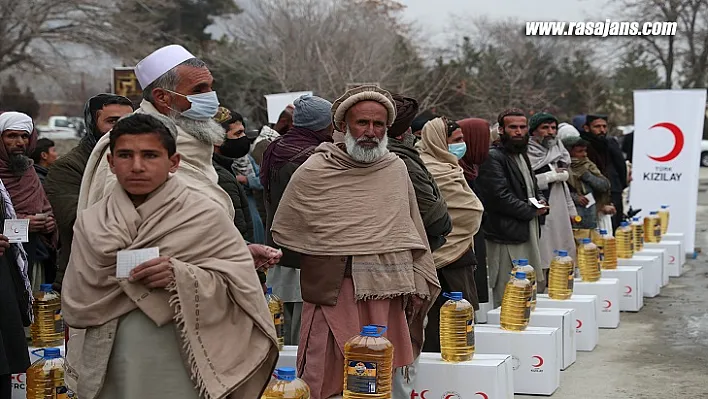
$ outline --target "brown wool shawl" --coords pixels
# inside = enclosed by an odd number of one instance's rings
[[[136,208],[124,190],[117,183],[109,195],[78,215],[70,262],[63,284],[62,309],[67,324],[72,327],[83,328],[99,327],[139,308],[159,326],[172,322],[178,326],[193,381],[201,396],[208,399],[235,398],[257,398],[268,381],[278,357],[276,335],[249,250],[231,221],[217,204],[183,184],[178,176],[174,176],[149,196],[146,202]],[[116,279],[116,254],[118,250],[143,248],[158,247],[161,254],[172,258],[175,281],[165,290],[149,290],[139,283]]]

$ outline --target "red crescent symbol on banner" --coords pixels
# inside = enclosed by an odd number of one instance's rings
[[[604,301],[607,305],[606,304],[605,309],[609,309],[612,305],[611,301],[607,300],[604,300]]]
[[[670,264],[676,263],[675,262],[676,258],[674,256],[670,256]]]
[[[475,395],[479,395],[480,396],[484,399],[489,399],[489,397],[486,393],[480,392],[476,392]]]
[[[576,324],[576,329],[579,328],[581,328],[583,324],[581,320],[580,319],[576,319],[577,325]]]
[[[649,130],[659,127],[664,128],[668,130],[673,134],[675,142],[674,146],[671,151],[667,154],[663,156],[649,156],[649,158],[657,162],[668,162],[673,160],[680,154],[683,149],[684,145],[684,135],[680,128],[676,125],[672,123],[668,122],[662,122],[656,124],[649,128]]]
[[[624,287],[628,290],[625,291],[625,294],[631,294],[632,292],[633,291],[631,286],[626,286]]]
[[[423,390],[420,395],[420,398],[423,399],[427,399],[425,395],[430,391],[428,390]]]
[[[534,358],[538,360],[538,364],[534,365],[531,366],[537,368],[541,367],[544,363],[544,361],[542,357],[538,356],[532,356],[532,358]]]

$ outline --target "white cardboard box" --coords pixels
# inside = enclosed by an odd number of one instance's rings
[[[491,399],[514,399],[514,378],[512,358],[510,354],[487,354],[475,353],[471,361],[455,363],[446,362],[442,360],[440,353],[422,353],[416,373],[415,387],[412,397],[418,399],[428,399],[445,397],[445,394],[457,394],[460,398],[485,397]],[[297,346],[284,346],[276,367],[296,367]]]
[[[680,277],[683,273],[683,263],[681,263],[682,243],[678,241],[663,240],[659,243],[645,243],[645,249],[665,249],[668,260],[668,265],[667,272],[669,277]]]
[[[410,397],[418,399],[457,398],[487,398],[514,399],[514,374],[512,357],[508,354],[485,354],[475,353],[472,360],[459,363],[449,363],[442,360],[439,353],[422,353],[416,377],[415,390]]]
[[[547,294],[538,294],[537,301],[537,309],[542,308],[552,308],[571,309],[575,310],[576,324],[575,328],[576,336],[576,347],[578,351],[593,351],[597,344],[599,339],[599,330],[597,322],[598,315],[597,306],[597,297],[588,295],[578,295],[574,294],[569,300],[558,300],[550,299]]]
[[[559,343],[562,354],[561,370],[565,370],[569,367],[576,361],[577,353],[575,326],[576,322],[575,311],[571,309],[538,308],[530,314],[529,327],[542,327],[557,328],[561,331],[559,335],[560,339]],[[500,321],[501,307],[488,312],[488,323],[494,325],[499,325]]]
[[[558,338],[559,330],[555,328],[537,327],[529,327],[523,331],[507,331],[496,325],[481,325],[475,327],[476,353],[497,353],[508,354],[512,355],[514,374],[514,392],[518,394],[551,395],[556,391],[560,383],[560,364],[562,355],[558,349]],[[468,375],[468,379],[472,376]]]
[[[484,302],[486,303],[481,303],[479,304],[480,308],[479,310],[475,312],[475,323],[478,324],[484,324],[488,323],[488,318],[487,313],[491,310],[493,309],[492,304],[492,302]]]
[[[15,374],[11,375],[12,399],[26,399],[26,391],[27,387],[26,374],[22,373],[23,374]],[[33,363],[41,358],[41,352],[39,352],[40,356],[38,356],[32,352],[39,348],[31,347],[29,349],[30,362]],[[64,345],[55,348],[60,348],[60,354],[65,357],[65,349]]]
[[[643,290],[643,296],[651,298],[659,295],[662,283],[662,272],[663,268],[661,260],[658,256],[639,256],[635,254],[631,259],[618,259],[618,266],[642,266]]]
[[[619,327],[620,321],[620,310],[619,305],[621,288],[618,279],[614,278],[602,278],[596,282],[584,282],[577,278],[574,283],[574,292],[573,296],[580,295],[593,295],[597,296],[598,328],[608,328],[613,329]]]
[[[669,267],[668,263],[669,259],[666,249],[651,248],[650,250],[647,246],[648,243],[645,243],[645,248],[641,251],[635,252],[634,256],[656,256],[661,259],[662,269],[662,274],[661,287],[668,285],[669,281],[669,275],[668,271]]]
[[[693,256],[693,248],[686,248],[685,239],[685,233],[667,233],[662,236],[662,240],[673,241],[679,241],[681,245],[680,262],[681,265],[685,265],[687,260],[687,255]]]
[[[617,269],[609,270],[602,270],[602,278],[614,278],[619,280],[620,288],[620,298],[619,303],[620,311],[638,312],[644,305],[642,266],[618,266]]]

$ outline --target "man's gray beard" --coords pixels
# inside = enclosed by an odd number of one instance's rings
[[[12,173],[19,176],[23,174],[30,168],[32,164],[32,160],[28,157],[22,154],[9,154],[9,163],[8,167],[11,172]]]
[[[544,148],[549,149],[553,148],[557,145],[558,141],[557,137],[546,136],[542,141],[541,143]]]
[[[345,137],[345,143],[348,154],[355,160],[359,162],[368,164],[376,161],[390,152],[387,149],[388,140],[387,134],[385,134],[382,140],[375,137],[370,139],[363,136],[356,140],[351,134],[349,127],[347,126]],[[360,143],[369,141],[377,143],[377,147],[371,148],[366,148],[358,144]]]
[[[202,143],[210,145],[219,145],[223,143],[226,133],[220,124],[212,119],[202,121],[194,120],[185,117],[175,111],[171,111],[167,116],[179,127],[183,129],[188,134],[192,136]]]

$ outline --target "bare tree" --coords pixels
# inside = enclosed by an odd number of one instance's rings
[[[212,52],[209,57],[212,62],[234,72],[235,79],[241,78],[240,85],[248,87],[259,99],[243,99],[251,102],[251,108],[263,107],[262,95],[266,93],[311,90],[318,95],[332,100],[341,94],[349,84],[357,82],[379,82],[384,88],[422,98],[425,107],[434,105],[441,100],[435,94],[437,88],[448,85],[452,79],[448,73],[432,80],[426,74],[428,67],[408,38],[408,27],[400,23],[397,17],[403,8],[399,2],[378,0],[359,0],[355,1],[337,0],[261,0],[234,19],[230,33],[232,40],[226,52],[223,47]]]

